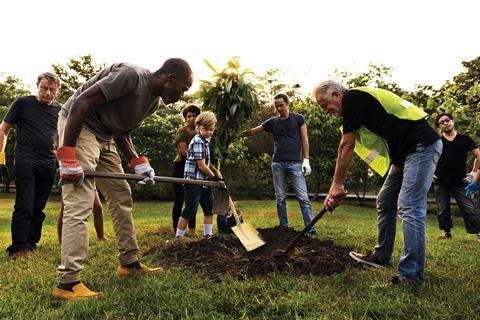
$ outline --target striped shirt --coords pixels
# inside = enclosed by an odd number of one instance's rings
[[[210,164],[210,153],[209,142],[197,133],[190,142],[188,148],[186,163],[185,162],[184,177],[185,179],[198,180],[208,180],[209,177],[202,172],[199,168],[197,161],[204,159],[207,166],[207,168]]]

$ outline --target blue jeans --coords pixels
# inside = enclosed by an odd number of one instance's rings
[[[399,261],[398,274],[407,280],[422,283],[423,279],[425,259],[425,232],[427,201],[427,194],[431,185],[435,168],[442,151],[442,140],[438,140],[428,147],[418,144],[415,152],[407,156],[403,169],[395,166],[391,167],[386,179],[377,197],[378,221],[378,242],[373,253],[379,260],[385,263],[390,263],[395,241],[396,222],[397,214],[403,222],[404,247]]]
[[[185,184],[184,188],[185,190],[185,206],[182,213],[181,217],[190,221],[195,219],[199,203],[202,208],[204,216],[211,216],[213,213],[213,196],[212,191],[210,187],[205,187],[201,185],[195,185]]]
[[[290,179],[293,189],[299,202],[305,225],[308,225],[313,219],[311,202],[308,197],[306,182],[301,170],[301,164],[298,162],[272,162],[272,170],[273,180],[276,198],[277,213],[278,215],[280,226],[288,227],[288,223],[286,203],[287,183],[287,178]],[[308,231],[315,231],[314,226]]]

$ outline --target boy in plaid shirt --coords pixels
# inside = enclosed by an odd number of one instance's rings
[[[217,120],[215,116],[212,112],[202,112],[196,119],[197,133],[191,141],[188,147],[187,159],[185,164],[184,175],[184,179],[203,180],[209,180],[220,181],[222,179],[214,174],[209,168],[210,162],[210,154],[209,143],[214,131]],[[180,238],[184,237],[189,220],[195,219],[199,204],[201,205],[204,215],[204,234],[205,238],[210,238],[213,234],[213,196],[211,188],[206,186],[185,184],[185,206],[177,225],[176,238]]]

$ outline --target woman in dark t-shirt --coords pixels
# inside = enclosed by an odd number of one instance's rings
[[[177,130],[175,137],[175,141],[177,148],[177,154],[174,161],[172,171],[172,177],[183,178],[183,177],[188,145],[197,132],[196,131],[195,122],[196,118],[201,112],[197,106],[193,105],[189,105],[182,110],[182,114],[185,120],[185,124]],[[172,223],[175,235],[179,218],[181,214],[184,201],[184,188],[182,184],[174,184],[174,202],[172,210]],[[189,230],[194,234],[196,225],[194,219],[189,222]]]

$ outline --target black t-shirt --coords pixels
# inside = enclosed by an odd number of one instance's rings
[[[442,154],[438,162],[435,173],[437,177],[436,184],[443,185],[453,185],[462,186],[463,184],[462,179],[465,178],[467,170],[466,165],[468,152],[478,147],[473,140],[468,136],[457,133],[456,137],[451,142],[443,137],[442,136],[443,148]]]
[[[14,101],[10,109],[3,120],[16,128],[15,164],[28,163],[48,167],[55,167],[56,158],[53,152],[54,144],[56,140],[58,115],[61,107],[57,102],[53,102],[52,105],[46,105],[39,102],[35,96],[21,97]]]
[[[280,117],[276,116],[269,119],[262,124],[263,127],[266,132],[271,132],[274,137],[274,153],[272,161],[275,162],[300,162],[301,144],[300,128],[305,122],[303,116],[297,113],[289,112],[289,117],[286,119],[280,119]]]
[[[349,90],[344,95],[342,102],[343,133],[347,133],[359,130],[362,125],[374,133],[382,137],[386,141],[393,164],[403,168],[404,161],[407,156],[415,151],[417,144],[420,143],[424,146],[429,146],[440,138],[434,129],[424,119],[416,121],[399,119],[398,117],[387,113],[379,101],[371,95],[365,92],[358,90]]]

